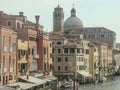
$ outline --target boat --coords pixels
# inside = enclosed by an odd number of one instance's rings
[[[70,82],[66,82],[60,87],[63,88],[71,88],[72,86]]]
[[[105,77],[103,77],[103,81],[106,81],[108,79]]]

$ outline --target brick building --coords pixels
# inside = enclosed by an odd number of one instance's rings
[[[39,24],[39,16],[35,16],[36,22],[37,23],[34,23],[28,20],[26,16],[24,16],[23,12],[19,12],[19,15],[9,15],[5,13],[2,11],[0,11],[0,24],[3,25],[7,26],[12,29],[18,33],[18,38],[17,42],[18,44],[17,61],[17,74],[26,73],[25,69],[27,64],[28,66],[29,64],[29,71],[39,71],[37,70],[45,71],[49,71],[51,70],[52,62],[52,58],[50,56],[52,50],[51,49],[51,43],[47,34],[43,32],[43,26]]]
[[[49,39],[49,36],[47,32],[43,32],[43,31],[44,30],[40,29],[39,24],[39,16],[36,16],[36,28],[38,32],[37,35],[37,42],[38,52],[40,56],[39,60],[38,61],[39,65],[38,66],[38,70],[41,70],[45,72],[47,71],[50,75],[52,68],[51,69],[52,66],[52,55],[51,57],[52,53],[52,49],[51,42]]]
[[[0,81],[1,85],[9,84],[12,83],[16,82],[16,68],[17,70],[16,65],[16,55],[17,47],[16,49],[17,43],[17,33],[8,27],[2,26],[0,26],[0,62],[1,66],[0,71],[1,69],[0,74],[1,72],[0,76],[1,75]]]

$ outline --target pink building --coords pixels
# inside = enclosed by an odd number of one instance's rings
[[[16,46],[17,38],[17,33],[11,29],[7,27],[3,26],[0,26],[0,67],[1,65],[0,70],[0,76],[1,74],[0,79],[1,86],[2,85],[8,84],[12,83],[15,83],[16,81],[16,53],[17,49],[16,48],[17,44]]]

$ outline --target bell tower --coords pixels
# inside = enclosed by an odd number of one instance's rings
[[[64,19],[64,15],[63,8],[62,8],[58,5],[55,9],[54,7],[53,18],[53,31],[57,31],[58,32],[63,31]]]

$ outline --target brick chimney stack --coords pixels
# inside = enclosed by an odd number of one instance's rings
[[[0,11],[0,17],[3,17],[3,11]]]
[[[38,15],[35,16],[36,22],[36,24],[39,25],[39,20],[40,16]]]

